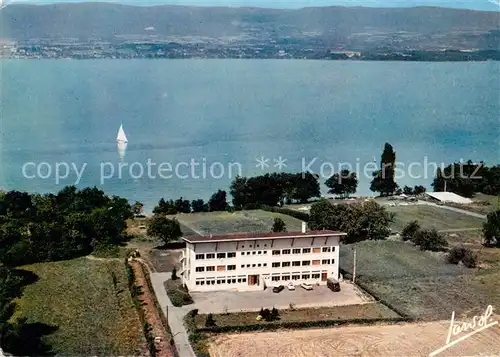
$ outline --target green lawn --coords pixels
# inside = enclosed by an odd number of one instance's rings
[[[485,309],[490,304],[500,304],[500,275],[496,266],[492,265],[490,269],[484,269],[480,271],[446,263],[444,254],[421,251],[409,243],[390,241],[366,241],[358,244],[357,253],[357,275],[356,282],[367,288],[377,297],[382,299],[398,310],[413,317],[428,319],[449,319],[451,312],[473,314]],[[352,273],[353,262],[352,245],[343,245],[340,251],[340,265],[343,270]]]
[[[434,206],[420,204],[422,205],[392,206],[388,206],[386,207],[389,212],[395,213],[395,220],[391,227],[394,231],[401,231],[404,226],[409,222],[415,220],[419,221],[421,227],[429,229],[434,228],[438,230],[470,228],[481,228],[484,222],[483,219],[471,216],[465,214]]]
[[[37,275],[39,280],[25,287],[21,298],[16,299],[16,311],[12,318],[25,317],[31,323],[42,323],[57,327],[57,331],[45,337],[45,341],[50,344],[56,353],[69,356],[114,355],[140,355],[144,338],[139,318],[130,295],[124,263],[121,259],[111,260],[99,260],[82,257],[74,260],[36,264],[20,267]],[[113,273],[116,278],[116,288],[113,282]]]
[[[247,211],[238,211],[233,213],[225,212],[213,212],[203,213],[181,214],[175,216],[181,224],[196,232],[197,231],[203,234],[220,234],[244,232],[270,232],[272,227],[273,221],[275,217],[281,218],[285,223],[288,231],[300,231],[302,222],[299,220],[290,216],[261,210],[251,210]]]

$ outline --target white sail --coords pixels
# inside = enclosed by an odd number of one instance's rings
[[[121,124],[120,126],[117,137],[117,142],[122,142],[127,143],[128,141],[122,126]]]

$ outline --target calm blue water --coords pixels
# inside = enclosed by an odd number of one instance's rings
[[[145,202],[149,209],[161,198],[207,198],[218,189],[227,189],[240,165],[242,175],[279,171],[273,159],[286,158],[284,171],[298,172],[317,158],[308,168],[326,177],[341,161],[360,166],[359,194],[369,194],[369,179],[363,172],[363,165],[379,159],[384,142],[391,142],[397,153],[397,160],[406,166],[413,162],[448,162],[462,159],[483,160],[490,164],[499,162],[500,63],[436,63],[240,60],[197,60],[157,61],[145,60],[39,61],[3,60],[1,65],[0,186],[4,188],[44,192],[58,190],[78,179],[73,168],[69,176],[56,182],[54,171],[58,162],[64,177],[63,162],[81,169],[86,164],[78,186],[96,185],[109,193]],[[415,166],[398,181],[400,185],[431,184],[433,168],[430,164],[426,177],[424,169]],[[120,161],[115,140],[121,122],[129,139],[123,163],[133,164],[132,172],[124,166],[120,179],[118,165]],[[256,167],[256,157],[267,157],[271,166],[262,170]],[[188,166],[191,159],[201,163],[193,171]],[[167,171],[169,163],[173,171],[179,162],[178,176]],[[163,163],[163,178],[158,175],[158,166]],[[43,162],[41,169],[38,176],[34,166]],[[48,174],[47,164],[51,166],[51,176],[44,178]],[[206,166],[206,173],[203,179],[203,159]],[[148,158],[152,164],[148,175]]]

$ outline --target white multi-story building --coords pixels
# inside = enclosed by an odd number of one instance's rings
[[[247,291],[262,290],[266,287],[281,284],[286,285],[291,281],[296,285],[303,283],[318,284],[325,284],[328,278],[339,279],[339,243],[341,238],[345,233],[327,230],[317,231],[309,231],[303,226],[302,232],[252,233],[184,237],[186,248],[181,258],[182,268],[180,274],[183,282],[190,291],[207,291],[224,290]]]

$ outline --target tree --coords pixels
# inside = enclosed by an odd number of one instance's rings
[[[211,327],[215,327],[216,325],[216,323],[213,317],[213,314],[211,313],[209,313],[206,318],[205,327],[209,328]]]
[[[176,267],[173,267],[171,274],[171,279],[173,280],[177,280],[178,278],[177,274],[177,270]]]
[[[414,242],[417,234],[420,230],[420,224],[416,220],[408,223],[404,226],[402,230],[401,235],[403,241],[409,241]]]
[[[191,203],[192,212],[207,212],[209,211],[208,204],[204,203],[204,200],[202,199],[196,199],[198,200],[193,200]]]
[[[218,190],[217,192],[212,195],[208,203],[209,209],[210,212],[215,211],[225,211],[228,205],[226,199],[226,192],[221,190]]]
[[[166,244],[176,240],[183,235],[179,223],[176,219],[169,219],[163,216],[156,215],[151,218],[147,231],[148,235],[162,240]]]
[[[424,186],[420,185],[417,185],[415,186],[413,191],[414,195],[418,195],[417,196],[422,194],[426,192],[426,188]]]
[[[248,179],[244,177],[236,176],[236,177],[231,184],[230,189],[230,193],[233,198],[232,200],[233,206],[237,209],[242,209],[248,203],[250,199],[250,195],[248,183]]]
[[[391,195],[395,192],[398,187],[395,181],[395,166],[396,154],[393,149],[393,148],[389,143],[385,143],[384,149],[381,158],[381,166],[380,170],[373,173],[373,179],[370,186],[370,190],[374,192],[380,192],[380,196],[387,196]]]
[[[484,245],[489,246],[493,246],[500,247],[500,209],[496,209],[498,210],[488,213],[487,217],[487,221],[483,225],[483,231],[482,229],[484,240]]]
[[[470,159],[469,161],[450,164],[444,168],[438,168],[432,184],[435,192],[448,191],[467,197],[473,197],[474,193],[477,192],[489,191],[496,186],[496,187],[500,187],[498,182],[495,184],[493,180],[495,168],[490,169],[482,163],[484,162],[474,163]]]
[[[276,217],[274,220],[272,230],[272,232],[286,232],[286,225],[284,221],[280,218]]]
[[[312,204],[309,215],[309,219],[308,223],[311,230],[340,230],[342,225],[342,220],[347,209],[347,206],[343,204],[338,205],[334,205],[330,203],[327,199],[321,199],[321,200]]]
[[[434,229],[429,230],[419,230],[415,237],[414,243],[419,246],[421,250],[438,251],[442,250],[444,247],[448,246],[448,243],[443,235],[438,232]]]
[[[379,240],[387,238],[391,232],[390,225],[394,219],[394,214],[389,212],[382,206],[373,201],[366,202],[348,205],[345,213],[341,222],[341,230],[347,234],[344,240],[345,243],[353,243],[368,240]]]
[[[356,173],[351,173],[349,170],[345,169],[340,172],[340,174],[336,173],[328,179],[326,180],[325,185],[330,188],[329,193],[337,195],[344,197],[348,197],[350,194],[354,194],[356,192],[358,181]]]
[[[403,189],[403,193],[406,195],[413,195],[414,192],[412,188],[410,187],[405,185]]]
[[[189,200],[183,200],[183,198],[181,197],[175,201],[175,208],[177,212],[187,213],[191,213],[191,204]]]
[[[137,216],[141,215],[143,211],[144,206],[141,202],[137,201],[132,205],[132,210],[134,215]]]

